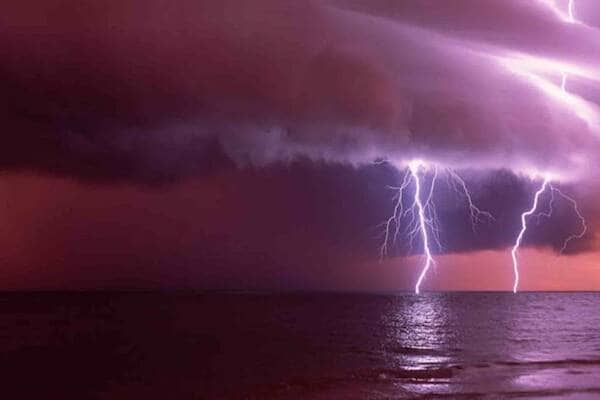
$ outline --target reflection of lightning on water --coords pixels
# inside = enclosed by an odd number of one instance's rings
[[[435,264],[432,252],[432,243],[436,246],[438,250],[442,250],[439,226],[434,199],[434,193],[440,169],[435,165],[429,165],[422,161],[416,160],[410,162],[399,187],[391,187],[396,190],[394,212],[384,224],[384,238],[381,248],[381,258],[385,257],[388,253],[390,244],[396,242],[402,226],[404,227],[402,233],[408,237],[409,252],[411,251],[415,240],[420,237],[422,243],[425,260],[415,286],[415,293],[420,294],[422,284],[431,266]],[[493,221],[493,216],[488,212],[482,210],[475,205],[465,182],[456,172],[450,169],[444,169],[450,186],[465,198],[469,212],[473,231],[477,223],[485,219]],[[407,191],[413,189],[412,197],[407,208],[404,203]],[[427,185],[427,179],[430,175],[429,183]]]

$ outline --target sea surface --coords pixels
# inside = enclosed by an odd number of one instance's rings
[[[412,398],[435,399],[600,399],[600,293],[473,293],[379,294],[128,292],[21,292],[0,294],[0,396],[7,399],[399,399]]]

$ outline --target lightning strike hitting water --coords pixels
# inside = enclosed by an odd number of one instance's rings
[[[400,220],[410,216],[405,232],[408,236],[411,250],[415,238],[421,236],[425,258],[425,262],[415,287],[415,292],[419,295],[421,286],[430,267],[435,264],[430,246],[433,238],[441,251],[441,246],[436,212],[432,197],[438,172],[436,166],[431,182],[428,195],[424,201],[421,192],[426,174],[420,176],[418,172],[426,166],[422,161],[414,161],[409,164],[401,185],[392,189],[397,191],[394,213],[385,224],[385,238],[380,250],[382,259],[388,252],[392,226],[394,226],[393,242],[396,241],[400,228]],[[600,111],[595,105],[567,91],[567,85],[570,74],[600,82],[600,77],[594,72],[579,66],[543,58],[519,54],[510,54],[504,57],[499,57],[499,62],[514,73],[519,75],[546,94],[550,98],[561,103],[583,120],[591,127],[600,128]],[[517,254],[528,226],[528,218],[536,213],[541,195],[549,188],[551,196],[548,212],[537,213],[538,221],[541,216],[551,217],[553,210],[553,206],[556,194],[571,204],[583,227],[579,233],[570,235],[564,242],[559,254],[563,253],[571,241],[583,237],[587,231],[587,225],[574,199],[568,196],[551,184],[550,178],[546,175],[540,188],[535,194],[532,207],[521,215],[521,228],[511,252],[514,274],[513,292],[517,293],[519,282],[519,266]],[[455,191],[463,194],[467,202],[473,231],[475,231],[476,224],[484,218],[490,220],[494,219],[490,213],[483,211],[473,204],[472,198],[463,179],[451,169],[447,169],[449,181]],[[575,17],[575,0],[569,0],[567,13],[559,9],[553,0],[537,0],[550,8],[562,21],[570,23],[579,23]],[[410,184],[414,182],[414,197],[411,206],[404,210],[403,197]],[[560,74],[560,84],[555,83],[546,77],[549,74],[553,75]]]
[[[422,237],[424,251],[426,260],[415,287],[415,293],[420,294],[420,287],[430,267],[434,262],[429,245],[429,239],[427,230],[428,224],[432,223],[427,218],[423,204],[420,198],[421,188],[421,184],[418,172],[422,164],[417,162],[409,164],[409,169],[415,182],[415,190],[414,201],[418,210],[419,229]],[[428,201],[432,198],[429,195]],[[431,189],[430,193],[432,193],[434,189]],[[433,188],[433,182],[431,187]]]
[[[561,248],[558,254],[562,255],[572,240],[580,239],[586,234],[588,229],[586,221],[581,212],[576,201],[552,184],[550,178],[545,177],[542,185],[535,194],[532,207],[521,215],[521,229],[514,245],[511,251],[512,261],[513,261],[514,279],[513,292],[517,293],[519,282],[519,266],[517,256],[517,252],[520,246],[527,228],[527,221],[529,216],[536,216],[538,219],[542,217],[550,218],[553,213],[556,194],[571,205],[575,213],[581,224],[581,231],[577,233],[572,234],[565,239]],[[533,215],[538,207],[540,197],[548,188],[550,192],[550,199],[547,211],[543,211]]]
[[[521,215],[521,230],[512,249],[511,254],[513,263],[514,277],[513,292],[517,293],[519,282],[519,268],[517,256],[517,252],[527,228],[527,218],[534,213],[538,205],[539,198],[546,188],[550,187],[551,199],[549,205],[549,210],[538,214],[538,220],[540,216],[551,217],[556,193],[571,204],[577,216],[581,222],[582,229],[578,234],[573,234],[566,238],[559,252],[559,255],[565,251],[570,241],[581,238],[587,233],[587,225],[585,220],[581,213],[575,200],[553,186],[548,178],[546,177],[541,188],[536,192],[532,208]],[[578,114],[588,121],[592,119],[590,115],[590,111],[585,109],[585,104],[582,104],[569,94],[566,87],[569,75],[565,69],[560,69],[561,79],[560,89],[562,93],[562,98],[553,93],[552,86],[543,80],[538,76],[530,73],[530,78],[538,84],[543,90],[557,98],[562,99],[565,103],[573,106]],[[564,20],[570,23],[576,23],[574,12],[574,0],[569,0],[568,5],[568,15]],[[554,8],[554,3],[547,2],[544,2]],[[558,9],[555,9],[559,15],[563,16]]]
[[[515,243],[511,250],[511,254],[513,263],[514,279],[513,289],[513,293],[517,293],[519,282],[519,266],[517,256],[517,252],[521,244],[524,235],[527,229],[527,218],[533,214],[536,210],[538,206],[539,199],[541,195],[546,189],[549,183],[549,178],[545,177],[542,185],[535,194],[533,203],[532,207],[521,215],[521,229],[518,235]]]
[[[400,231],[401,219],[408,218],[408,222],[405,226],[405,233],[409,239],[409,245],[411,249],[416,238],[420,235],[423,245],[423,252],[425,256],[425,263],[415,286],[415,293],[419,295],[421,285],[431,265],[435,263],[430,246],[432,238],[441,249],[437,219],[433,198],[438,172],[437,167],[433,167],[433,174],[427,196],[423,200],[424,183],[420,172],[427,167],[424,162],[418,160],[410,162],[399,187],[392,188],[396,191],[394,212],[385,224],[385,237],[381,249],[381,258],[387,256],[392,228],[394,224],[393,242],[395,242]],[[413,182],[414,191],[410,206],[405,209],[403,204],[405,193]]]
[[[380,250],[382,259],[387,255],[390,243],[395,243],[400,232],[400,227],[404,226],[403,232],[408,238],[409,252],[411,251],[415,240],[420,237],[423,244],[423,251],[425,258],[424,264],[415,285],[415,293],[419,295],[424,280],[429,270],[435,263],[432,253],[433,244],[438,250],[442,250],[439,225],[434,199],[434,193],[439,173],[437,165],[430,166],[422,161],[418,160],[409,163],[399,187],[391,187],[397,192],[394,198],[395,202],[394,212],[384,224],[384,240]],[[493,220],[493,216],[488,212],[482,210],[475,205],[465,182],[455,171],[448,168],[444,169],[450,186],[466,200],[473,230],[475,231],[476,224],[486,219]],[[412,198],[408,207],[404,207],[404,199],[411,185],[413,189]],[[432,169],[428,191],[426,187],[428,174],[427,169]],[[405,220],[406,224],[401,224],[401,220]]]

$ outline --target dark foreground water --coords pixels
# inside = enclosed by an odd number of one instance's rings
[[[80,293],[0,293],[0,397],[8,399],[379,399],[428,398],[554,398],[575,399],[600,398],[600,293],[522,293],[517,295],[496,293],[441,293],[420,295],[308,294]]]

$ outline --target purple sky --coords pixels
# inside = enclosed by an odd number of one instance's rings
[[[594,0],[574,0],[571,21],[566,0],[463,0],[197,1],[124,0],[120,1],[23,0],[0,5],[0,87],[4,99],[0,112],[5,125],[0,155],[4,201],[0,245],[4,275],[0,287],[82,287],[137,286],[329,288],[406,288],[413,284],[416,264],[401,242],[384,264],[378,264],[381,223],[393,209],[389,185],[399,184],[401,170],[415,157],[460,171],[478,204],[494,213],[497,221],[472,232],[463,205],[442,188],[438,202],[448,268],[457,272],[432,278],[432,288],[496,288],[487,277],[510,280],[509,248],[519,227],[519,214],[528,207],[536,187],[532,173],[552,173],[560,187],[577,199],[589,222],[589,233],[571,247],[558,263],[588,265],[599,259],[597,239],[600,137],[600,4]],[[571,210],[562,204],[553,218],[531,228],[524,245],[541,254],[530,261],[537,274],[565,237],[579,228]],[[526,279],[526,288],[600,288],[600,271],[590,283],[586,270],[580,267],[574,278]]]

